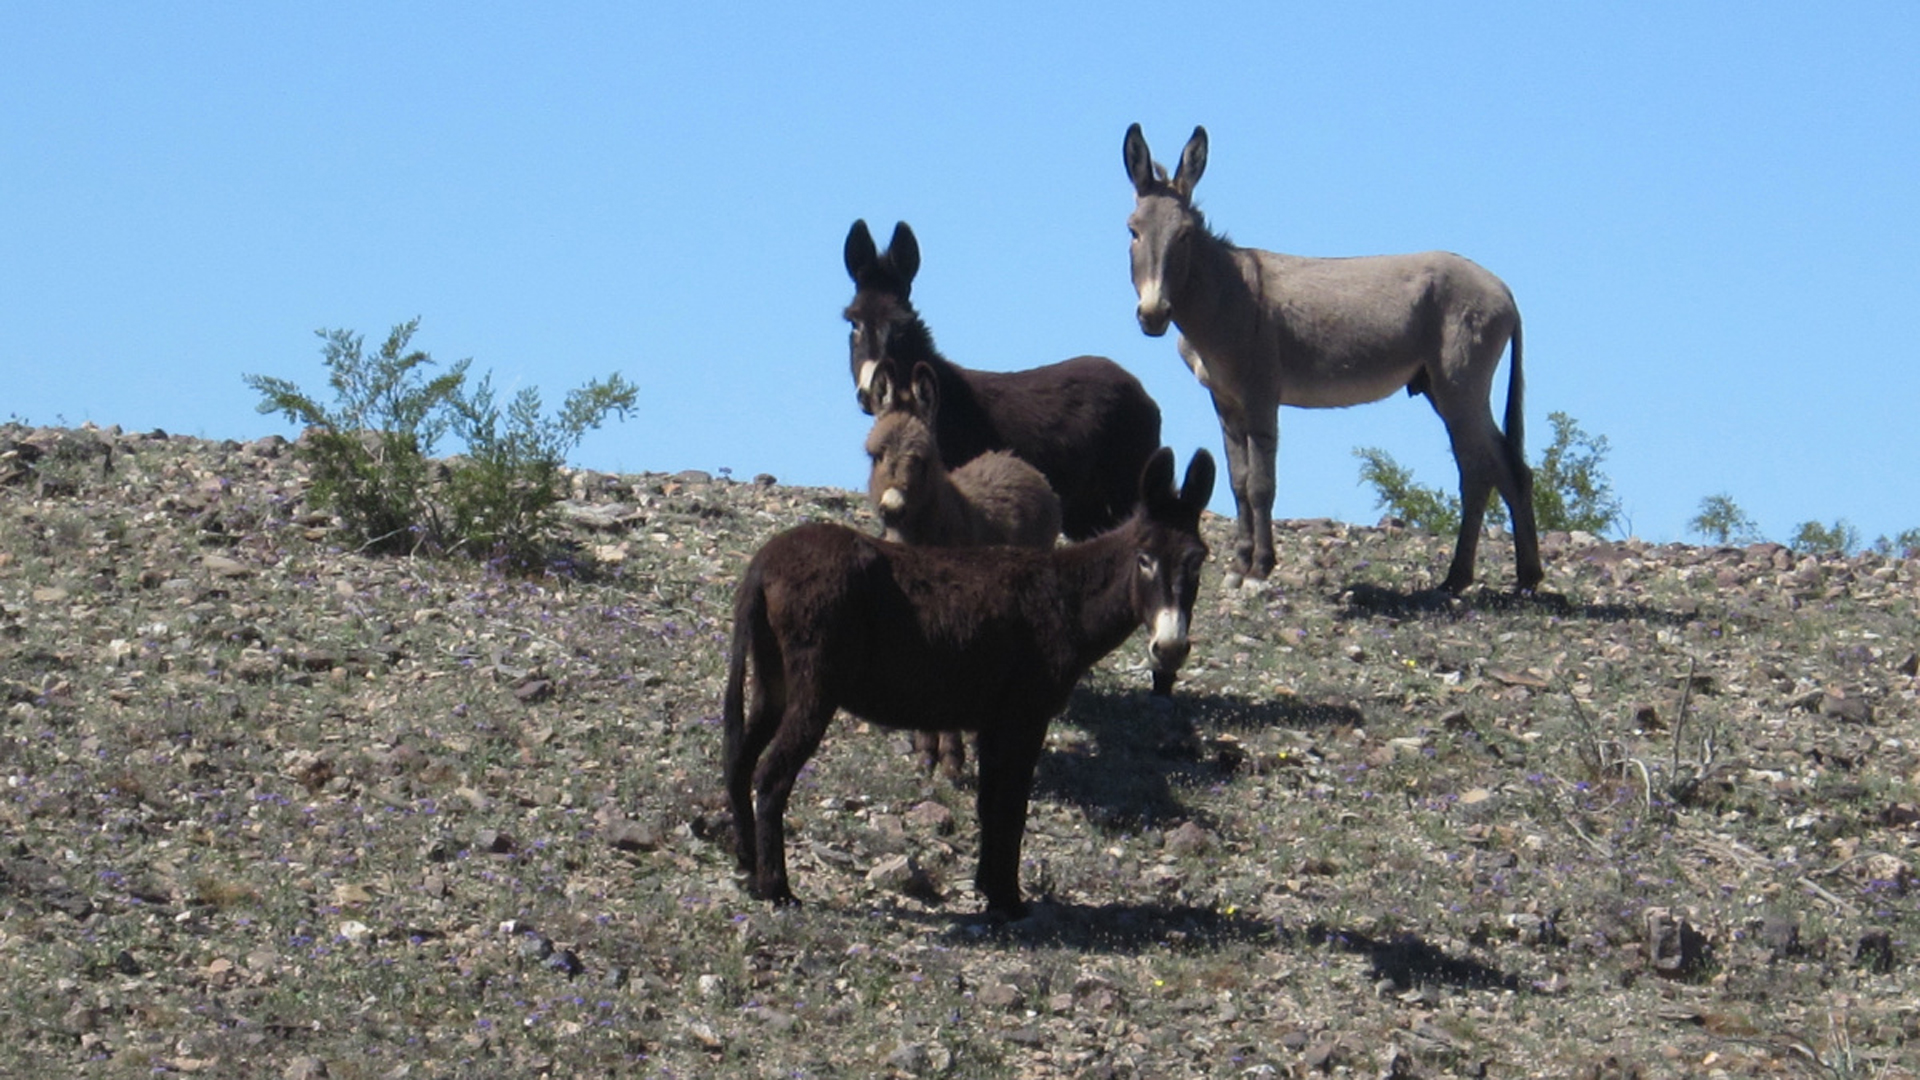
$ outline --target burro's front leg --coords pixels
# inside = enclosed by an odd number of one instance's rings
[[[1217,397],[1216,406],[1223,434],[1223,442],[1228,468],[1229,485],[1234,498],[1236,511],[1236,539],[1234,567],[1227,585],[1231,587],[1238,582],[1232,579],[1245,577],[1251,568],[1254,551],[1253,512],[1248,496],[1248,443],[1244,431],[1226,411],[1221,411]]]
[[[1271,520],[1275,491],[1274,471],[1277,452],[1277,408],[1271,416],[1252,414],[1236,404],[1227,402],[1216,392],[1215,404],[1222,428],[1230,485],[1235,499],[1237,532],[1235,572],[1241,576],[1265,580],[1275,565]]]
[[[984,727],[977,738],[978,776],[977,810],[980,821],[980,853],[975,886],[984,895],[988,913],[1015,920],[1027,914],[1018,879],[1021,850],[1032,782],[1048,719],[1042,716],[1022,719],[1013,725]]]
[[[1272,511],[1276,495],[1275,476],[1278,440],[1277,407],[1270,412],[1254,415],[1247,436],[1248,473],[1246,498],[1252,513],[1251,533],[1252,545],[1249,576],[1263,580],[1271,574],[1276,562],[1272,530]]]

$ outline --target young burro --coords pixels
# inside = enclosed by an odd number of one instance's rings
[[[1212,457],[1199,450],[1176,491],[1173,452],[1163,447],[1150,458],[1140,478],[1140,500],[1132,516],[1111,531],[1079,544],[1048,549],[915,547],[891,543],[830,522],[803,525],[775,536],[751,559],[738,589],[724,705],[724,771],[740,863],[753,896],[780,904],[794,904],[784,855],[784,813],[796,779],[839,709],[880,725],[924,731],[968,731],[978,733],[980,850],[976,882],[990,913],[1016,918],[1025,912],[1017,873],[1030,789],[1047,726],[1085,671],[1145,625],[1152,665],[1162,673],[1178,669],[1189,652],[1188,627],[1207,550],[1198,526],[1216,477]]]
[[[1003,545],[1044,548],[1053,546],[1062,528],[1060,501],[1038,469],[1006,451],[990,451],[950,471],[943,463],[932,431],[939,407],[937,381],[928,364],[915,367],[910,388],[897,387],[890,369],[876,376],[882,407],[865,443],[870,460],[869,494],[885,528],[886,539],[915,545],[949,547]]]
[[[950,471],[943,463],[931,428],[938,411],[938,388],[933,370],[924,363],[916,365],[910,387],[899,381],[889,361],[873,378],[879,413],[865,444],[870,460],[869,494],[889,541],[925,546],[950,547],[1010,545],[1043,549],[1053,547],[1061,531],[1061,505],[1045,477],[1035,468],[1007,451],[989,451]],[[938,768],[955,781],[964,773],[965,744],[959,732],[916,732],[912,740],[926,772]]]

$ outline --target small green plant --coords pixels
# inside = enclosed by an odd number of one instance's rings
[[[1699,512],[1689,523],[1689,530],[1718,545],[1756,543],[1762,538],[1757,525],[1729,495],[1722,493],[1706,497],[1701,500]]]
[[[1894,557],[1911,557],[1920,552],[1920,528],[1911,528],[1901,532],[1890,538],[1883,536],[1877,538],[1873,546],[1874,550],[1883,555]]]
[[[343,530],[366,550],[386,553],[461,552],[527,565],[535,561],[548,510],[558,499],[559,468],[587,431],[598,427],[610,412],[624,416],[637,400],[637,389],[616,374],[571,392],[558,419],[543,417],[538,390],[522,389],[502,413],[495,403],[489,375],[469,393],[465,379],[471,360],[462,360],[430,379],[431,355],[409,347],[420,322],[418,318],[395,326],[376,354],[367,355],[362,336],[347,330],[318,330],[336,404],[327,407],[288,380],[260,375],[243,376],[248,386],[261,393],[260,413],[279,413],[309,429],[300,445],[312,468],[314,501],[339,516]],[[466,444],[468,455],[449,462],[439,478],[431,460],[441,438],[451,432]]]
[[[1611,528],[1618,522],[1621,506],[1600,466],[1611,447],[1604,436],[1591,436],[1584,432],[1568,413],[1556,412],[1549,414],[1555,437],[1534,469],[1534,499],[1537,524],[1541,530],[1581,531],[1598,534]]]
[[[1355,449],[1354,455],[1362,461],[1361,482],[1372,487],[1376,495],[1376,506],[1411,526],[1437,534],[1453,533],[1458,527],[1460,515],[1458,499],[1434,488],[1415,483],[1410,470],[1400,465],[1385,451],[1371,447]]]
[[[1621,507],[1600,467],[1610,447],[1605,437],[1587,435],[1569,414],[1557,411],[1549,415],[1555,437],[1533,469],[1534,510],[1538,529],[1601,533],[1617,525]],[[1415,527],[1442,534],[1458,529],[1460,511],[1459,498],[1413,481],[1411,473],[1378,448],[1361,448],[1353,452],[1362,461],[1361,482],[1373,486],[1379,506]],[[1496,492],[1490,495],[1486,521],[1503,526],[1508,518]]]
[[[638,391],[617,374],[569,392],[557,420],[543,417],[541,397],[535,387],[522,388],[508,404],[504,414],[495,403],[490,376],[482,378],[470,395],[456,395],[452,402],[454,431],[467,446],[467,457],[452,471],[446,487],[444,513],[447,532],[457,543],[479,552],[498,552],[522,561],[533,553],[548,510],[557,499],[560,466],[589,430],[597,429],[611,411],[623,416],[634,404]]]
[[[1849,554],[1859,547],[1860,539],[1858,530],[1844,519],[1838,519],[1830,526],[1824,526],[1816,521],[1803,522],[1797,528],[1788,545],[1793,551],[1805,554],[1837,553],[1843,555]]]
[[[323,359],[336,400],[330,409],[287,380],[261,375],[243,376],[248,386],[262,394],[260,413],[279,413],[309,429],[301,447],[312,467],[314,500],[340,517],[343,529],[369,551],[404,554],[436,539],[433,507],[428,497],[429,460],[449,421],[448,406],[458,392],[470,361],[462,360],[434,378],[426,377],[434,362],[426,352],[408,348],[419,323],[417,318],[395,326],[376,355],[365,354],[362,336],[343,329],[315,331],[323,341]]]

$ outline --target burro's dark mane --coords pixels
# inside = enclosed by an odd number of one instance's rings
[[[1186,631],[1206,550],[1197,530],[1214,478],[1212,458],[1199,451],[1176,492],[1171,451],[1160,450],[1139,477],[1140,507],[1120,526],[1084,543],[1045,550],[1010,548],[921,548],[894,544],[830,523],[804,525],[773,537],[750,561],[737,593],[725,702],[725,769],[740,862],[755,897],[792,903],[784,856],[784,812],[795,780],[839,709],[881,725],[923,731],[971,731],[978,735],[981,854],[976,882],[991,910],[1013,914],[1022,909],[1017,871],[1028,793],[1047,726],[1084,672],[1144,624],[1150,628],[1149,650],[1156,668],[1171,673],[1187,656]]]

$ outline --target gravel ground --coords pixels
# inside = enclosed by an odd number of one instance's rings
[[[575,474],[563,521],[570,564],[531,578],[468,562],[366,557],[341,547],[288,445],[12,426],[0,443],[0,1075],[408,1076],[1862,1076],[1920,1076],[1920,709],[1920,560],[1547,536],[1545,592],[1513,596],[1510,544],[1483,544],[1480,587],[1458,601],[1434,596],[1451,541],[1393,527],[1284,521],[1274,578],[1251,589],[1221,588],[1231,522],[1207,519],[1216,554],[1196,612],[1196,650],[1170,709],[1152,704],[1138,638],[1095,669],[1052,729],[1034,795],[1023,877],[1037,914],[1010,926],[986,921],[969,886],[976,839],[971,786],[919,775],[904,736],[841,718],[801,782],[789,820],[797,911],[752,903],[735,877],[719,777],[719,695],[733,580],[759,542],[803,519],[873,525],[857,494],[699,476]]]

